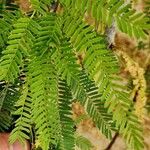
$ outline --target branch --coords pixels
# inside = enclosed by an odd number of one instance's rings
[[[53,12],[56,12],[58,8],[59,4],[59,1],[57,0],[52,6]]]
[[[116,133],[112,139],[112,140],[109,144],[105,149],[106,150],[110,150],[115,142],[117,138],[119,135],[119,133]]]

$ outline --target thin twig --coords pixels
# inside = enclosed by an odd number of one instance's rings
[[[119,135],[119,133],[116,133],[109,144],[105,149],[106,150],[110,150],[115,142],[117,138]]]
[[[55,4],[54,5],[53,12],[56,12],[58,8],[59,4],[59,1],[57,0]]]
[[[7,83],[5,88],[1,91],[0,96],[1,100],[0,105],[0,111],[1,111],[3,104],[4,101],[6,97],[9,85],[8,83]]]

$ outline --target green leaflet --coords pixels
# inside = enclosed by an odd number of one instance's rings
[[[0,54],[1,52],[1,51],[5,49],[6,47],[7,42],[8,38],[9,35],[11,30],[13,29],[12,25],[13,25],[15,21],[17,21],[18,18],[21,17],[20,11],[19,13],[18,11],[14,13],[5,11],[4,12],[3,11],[1,15],[0,13]]]
[[[38,27],[38,31],[34,45],[34,49],[39,52],[39,53],[43,55],[45,52],[50,50],[51,48],[56,47],[60,44],[60,40],[62,36],[61,31],[60,18],[52,14],[47,15],[46,17],[42,17],[39,21]]]
[[[147,18],[143,13],[139,14],[137,14],[135,10],[132,10],[131,5],[132,4],[125,4],[124,0],[117,1],[115,0],[105,0],[107,1],[101,0],[96,0],[91,2],[91,0],[83,0],[81,4],[81,2],[77,0],[78,1],[73,2],[73,0],[60,0],[60,1],[68,10],[68,6],[72,7],[71,8],[70,11],[73,15],[74,17],[74,10],[80,14],[79,16],[82,16],[83,19],[83,17],[87,12],[92,15],[93,18],[99,23],[104,24],[107,26],[111,26],[113,22],[114,18],[118,28],[123,32],[128,34],[128,35],[136,37],[137,39],[142,38],[146,38],[146,34],[144,31],[145,29],[149,29],[149,26],[145,26]],[[120,22],[122,22],[122,26],[120,26]],[[127,29],[127,30],[125,29],[126,27]],[[138,23],[137,21],[138,19]]]
[[[59,80],[59,110],[61,126],[61,131],[60,148],[62,150],[74,150],[75,146],[75,134],[74,136],[75,128],[74,130],[75,125],[73,120],[72,119],[72,109],[71,107],[73,98],[72,100],[72,97],[71,92],[65,81],[61,80]]]
[[[9,113],[4,111],[1,111],[0,114],[0,130],[1,132],[5,131],[9,129],[12,123],[12,119]]]
[[[34,124],[35,122],[36,136],[36,142],[40,142],[40,147],[45,150],[48,150],[51,144],[55,144],[59,141],[60,137],[60,124],[58,108],[58,93],[57,80],[54,68],[52,64],[47,60],[49,59],[44,59],[34,58],[30,63],[28,68],[29,72],[28,75],[30,80],[29,84],[30,84],[31,95],[32,101],[32,119]]]
[[[101,102],[100,98],[99,100],[100,95],[98,95],[98,90],[95,86],[93,82],[89,80],[87,76],[79,70],[79,66],[75,63],[77,63],[77,61],[74,55],[76,55],[71,51],[72,49],[70,48],[72,48],[70,44],[66,42],[62,42],[62,47],[52,55],[52,59],[54,59],[55,64],[58,71],[62,78],[67,80],[67,84],[71,87],[71,90],[73,94],[74,98],[75,98],[80,101],[83,105],[87,105],[86,112],[87,110],[87,112],[96,124],[96,125],[102,132],[102,133],[106,135],[106,137],[111,138],[111,129],[113,129],[113,127],[111,127],[112,123],[111,116],[110,114],[105,114],[106,110]],[[59,69],[60,67],[61,69],[61,70]],[[93,93],[92,91],[93,89]]]
[[[30,139],[29,132],[30,134],[31,128],[31,98],[29,96],[29,90],[28,85],[27,83],[23,85],[22,91],[21,95],[19,99],[16,103],[15,105],[17,108],[17,110],[12,114],[17,115],[19,115],[19,117],[15,122],[15,127],[11,133],[10,140],[9,138],[10,143],[14,143],[17,139],[18,140],[22,143],[26,142],[25,141],[25,139]]]
[[[104,102],[104,107],[107,108],[106,112],[114,114],[113,115],[113,119],[116,124],[116,128],[121,126],[121,134],[123,131],[126,136],[124,136],[129,144],[131,144],[132,143],[132,139],[134,139],[134,135],[127,132],[126,131],[126,124],[132,124],[127,121],[128,119],[128,113],[130,109],[133,109],[132,106],[133,105],[129,97],[130,97],[125,87],[120,85],[120,79],[116,78],[117,77],[112,77],[112,75],[117,73],[118,71],[118,63],[116,58],[111,52],[106,49],[103,38],[100,36],[96,35],[96,33],[93,33],[92,29],[87,30],[88,26],[85,25],[80,18],[72,18],[72,15],[67,15],[65,21],[64,30],[67,36],[70,37],[70,40],[78,52],[79,48],[77,47],[80,45],[85,48],[80,50],[81,51],[86,50],[85,55],[83,62],[83,66],[90,77],[90,79],[94,79],[96,84],[98,87],[98,93],[101,95],[97,96]],[[143,141],[142,135],[138,134],[134,134],[141,140],[135,140],[142,149],[143,146],[140,141]],[[91,110],[89,109],[94,110],[91,105],[95,103],[93,102],[88,106],[89,112],[87,113],[91,113],[91,116],[94,120],[94,112],[90,111]],[[108,137],[111,137],[111,132],[107,132],[110,134],[106,134],[107,129],[101,131]],[[71,21],[74,31],[69,29],[72,27],[70,25],[69,25]],[[134,120],[131,122],[134,124],[140,124],[140,122],[134,122]],[[134,112],[130,113],[131,117],[134,116]],[[136,147],[137,146],[133,144],[132,147]],[[75,81],[74,80],[73,85],[75,85]],[[135,128],[131,128],[132,131]],[[141,132],[140,128],[138,131]],[[77,32],[78,30],[78,34],[76,34]],[[85,97],[85,101],[86,103],[86,99]],[[98,125],[101,123],[97,123]],[[128,135],[128,139],[126,138]],[[100,128],[101,130],[101,125]]]
[[[1,14],[5,11],[14,11],[18,9],[18,6],[16,4],[12,3],[10,2],[12,1],[3,1],[5,0],[1,1],[0,6],[0,14]]]
[[[46,12],[49,11],[51,3],[54,1],[52,0],[30,0],[31,5],[35,12],[36,12],[44,16],[48,13]]]
[[[10,85],[6,85],[3,83],[1,83],[0,86],[1,91],[0,92],[0,131],[2,132],[10,129],[10,128],[12,124],[12,119],[13,119],[11,115],[11,112],[15,110],[15,106],[14,105],[18,98],[19,93],[17,89],[19,87],[15,85],[14,86]]]
[[[34,41],[34,37],[33,34],[35,34],[34,31],[31,31],[33,26],[36,26],[36,24],[33,20],[23,17],[25,18],[19,18],[15,24],[13,26],[14,28],[8,38],[8,45],[4,51],[2,53],[3,55],[0,61],[0,68],[1,70],[0,75],[0,79],[3,80],[3,79],[7,81],[8,82],[12,82],[12,84],[17,77],[20,72],[20,68],[19,68],[22,64],[22,58],[29,55],[29,51],[30,52]]]
[[[79,71],[79,65],[77,63],[77,59],[75,53],[72,52],[72,47],[70,43],[68,41],[67,43],[67,38],[65,39],[63,39],[61,44],[59,48],[55,50],[51,57],[55,64],[59,75],[61,75],[62,80],[63,79],[66,79],[68,85],[72,84],[71,83],[71,79],[73,78],[77,79],[78,78],[77,75]]]
[[[92,150],[93,146],[91,142],[86,138],[82,136],[76,135],[76,145],[79,149],[80,147],[80,150]]]
[[[112,120],[112,114],[108,112],[108,111],[104,106],[104,104],[102,100],[100,99],[101,95],[99,95],[98,90],[98,89],[95,85],[94,81],[91,81],[84,71],[83,70],[80,74],[80,83],[84,88],[85,94],[84,99],[79,99],[81,103],[85,106],[85,109],[90,117],[91,117],[95,124],[106,137],[110,139],[112,138],[112,131],[115,130],[115,126]],[[83,94],[82,92],[81,94]]]
[[[96,37],[95,33],[91,32],[92,31],[92,27],[83,23],[82,20],[82,18],[77,15],[74,16],[76,17],[71,16],[67,15],[69,16],[64,16],[65,20],[64,18],[64,25],[63,29],[67,36],[70,37],[71,35],[71,39],[70,39],[72,43],[76,48],[76,50],[80,51],[84,51],[82,50],[86,49],[92,45],[93,45],[93,43],[97,42],[97,39],[94,39],[95,35]]]

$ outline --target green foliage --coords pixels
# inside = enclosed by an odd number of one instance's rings
[[[79,149],[80,147],[80,150],[91,150],[93,147],[92,143],[86,138],[82,136],[77,135],[76,138],[76,144]]]
[[[58,93],[57,80],[55,70],[54,68],[48,59],[50,57],[46,57],[42,59],[41,59],[34,57],[32,61],[30,63],[28,68],[29,72],[29,83],[31,92],[32,104],[32,120],[35,125],[36,132],[36,136],[38,141],[39,142],[42,149],[46,150],[48,149],[50,144],[58,144],[56,143],[59,139],[60,129],[60,123],[58,107]]]
[[[92,17],[97,21],[102,24],[104,24],[107,26],[111,26],[114,20],[117,26],[122,32],[126,33],[131,36],[135,36],[137,38],[145,38],[146,35],[144,31],[145,29],[149,29],[150,27],[146,22],[148,18],[142,13],[138,13],[134,10],[131,8],[131,4],[125,4],[124,0],[119,0],[121,1],[115,0],[97,0],[93,1],[89,0],[83,0],[82,2],[79,0],[74,1],[70,0],[60,0],[60,1],[66,8],[71,7],[71,11],[73,9],[80,12],[80,14],[84,15],[87,11],[90,14],[92,14]]]
[[[104,108],[104,103],[101,101],[100,96],[98,92],[98,88],[96,87],[93,81],[89,80],[88,76],[83,72],[80,75],[80,82],[83,87],[82,88],[84,87],[83,91],[85,91],[85,96],[84,100],[80,100],[82,104],[86,106],[86,108],[85,106],[87,112],[92,119],[96,125],[107,138],[112,138],[111,130],[115,130],[113,121],[112,120],[112,114],[107,112],[107,109]]]
[[[87,103],[87,111],[90,116],[92,116],[93,121],[95,122],[102,131],[102,133],[106,135],[109,139],[111,136],[111,130],[109,121],[111,117],[109,117],[108,113],[113,113],[113,119],[119,129],[120,127],[120,132],[124,134],[125,138],[127,133],[124,129],[127,124],[128,116],[128,112],[131,107],[133,109],[131,100],[128,98],[130,97],[125,87],[121,85],[121,80],[117,77],[111,75],[118,72],[118,65],[117,60],[112,53],[107,50],[105,44],[103,36],[96,35],[96,33],[92,31],[92,27],[85,25],[80,17],[73,18],[71,14],[67,16],[65,16],[64,30],[69,38],[71,36],[71,41],[76,49],[80,51],[87,50],[83,63],[85,70],[90,76],[90,78],[95,79],[95,82],[98,87],[98,90],[94,89],[92,94],[93,84],[89,85],[90,82],[83,76],[83,85],[88,85],[90,86],[90,90],[86,89],[90,92],[89,96],[94,97],[93,101],[86,101],[83,103]],[[134,135],[130,134],[129,135],[128,143],[132,144],[132,140],[134,137]],[[96,107],[101,105],[100,101],[101,99],[103,103],[102,108],[95,108],[93,105],[95,104]],[[137,140],[140,146],[140,141],[142,140],[142,136],[138,136],[140,140]],[[103,109],[104,107],[109,109],[104,111]],[[131,121],[134,122],[136,125],[136,119]],[[102,111],[99,116],[99,110],[103,110]],[[134,119],[134,114],[130,114]],[[103,122],[101,118],[102,113],[105,117],[102,116]],[[140,128],[139,130],[136,132],[140,132]],[[99,93],[101,95],[96,95]],[[139,134],[135,133],[137,136]],[[104,121],[105,119],[106,117],[106,121]],[[132,126],[130,129],[132,130]],[[98,99],[95,98],[98,97]]]
[[[0,13],[3,13],[3,10],[6,10],[13,11],[18,9],[18,6],[16,4],[12,3],[11,4],[11,0],[0,0]]]
[[[21,14],[18,10],[4,13],[0,19],[0,42],[0,47],[2,54],[0,61],[0,81],[7,85],[13,85],[3,87],[0,94],[1,102],[1,111],[6,117],[0,113],[0,130],[4,130],[10,127],[12,121],[11,112],[17,117],[14,122],[15,126],[11,133],[10,142],[12,143],[17,139],[22,142],[26,139],[35,138],[35,145],[45,150],[51,149],[70,150],[75,149],[75,144],[81,149],[89,149],[93,146],[83,137],[76,137],[75,132],[75,123],[72,117],[72,110],[71,106],[73,101],[79,101],[84,108],[88,116],[92,119],[96,126],[107,138],[111,139],[112,135],[112,131],[117,131],[124,137],[129,147],[135,150],[141,150],[143,147],[143,141],[141,124],[134,112],[134,105],[130,98],[129,92],[118,75],[119,69],[118,61],[115,55],[107,47],[104,33],[99,34],[91,25],[89,25],[84,17],[85,14],[91,14],[94,19],[100,24],[110,27],[114,21],[120,30],[130,35],[139,38],[145,37],[144,29],[148,28],[147,20],[144,14],[138,14],[133,11],[130,5],[123,4],[123,0],[119,1],[115,0],[99,1],[83,0],[82,2],[78,0],[60,0],[60,4],[50,0],[31,0],[31,14]],[[56,13],[57,4],[62,7],[62,11]],[[80,61],[78,55],[84,55]],[[16,109],[14,112],[14,101]],[[33,129],[36,133],[31,133]],[[20,94],[19,99],[16,95]],[[14,85],[18,85],[17,89]]]
[[[9,35],[7,44],[8,44],[7,48],[2,52],[3,55],[1,59],[1,63],[0,70],[1,68],[0,79],[3,80],[4,80],[8,82],[14,82],[14,79],[17,78],[20,71],[19,67],[21,67],[22,63],[22,58],[28,55],[29,55],[29,50],[30,52],[33,44],[34,38],[33,34],[34,30],[31,29],[35,27],[34,26],[35,24],[33,23],[34,21],[26,17],[23,18],[19,18],[15,24],[13,26],[14,28]]]
[[[6,46],[8,38],[8,36],[10,32],[13,28],[12,26],[17,20],[20,15],[20,14],[19,12],[13,13],[9,13],[5,11],[4,13],[3,11],[1,15],[0,13],[0,22],[1,20],[0,27],[0,55],[2,51]]]
[[[75,144],[75,137],[74,133],[75,131],[74,126],[75,126],[74,122],[71,117],[72,117],[72,107],[71,109],[72,101],[72,96],[69,88],[65,82],[66,81],[60,80],[59,83],[59,106],[60,112],[59,110],[61,125],[61,136],[60,149],[65,150],[74,150]]]
[[[0,130],[1,132],[4,131],[8,130],[10,128],[12,121],[12,119],[9,113],[4,111],[1,111],[0,114]]]
[[[17,88],[19,87],[15,85],[14,86],[10,85],[7,84],[7,85],[3,82],[1,83],[0,84],[0,129],[1,133],[3,131],[9,131],[10,128],[13,122],[13,119],[11,115],[11,112],[15,110],[15,106],[14,105],[17,99],[19,94]]]
[[[57,53],[55,52],[52,57],[53,58],[55,63],[58,70],[58,73],[61,74],[62,78],[66,77],[67,82],[71,87],[72,93],[73,91],[73,96],[77,98],[84,106],[87,102],[87,106],[88,106],[86,109],[88,113],[96,124],[98,128],[102,131],[102,133],[106,135],[106,137],[111,138],[111,115],[107,114],[107,112],[104,107],[99,98],[100,96],[97,89],[92,81],[88,80],[88,78],[85,73],[80,73],[79,69],[79,65],[77,65],[77,61],[74,53],[72,53],[70,44],[66,42],[64,43],[62,42],[63,45],[62,46]]]
[[[22,141],[20,142],[24,143],[24,139],[30,139],[29,135],[31,128],[31,99],[28,95],[29,93],[28,84],[24,84],[21,95],[19,99],[16,103],[15,105],[17,108],[17,110],[12,114],[20,116],[19,117],[15,122],[15,127],[12,132],[11,134],[11,138],[10,143],[14,143],[17,140]]]
[[[69,44],[67,37],[66,39],[62,39],[62,44],[61,42],[60,48],[56,49],[52,55],[52,59],[54,62],[56,66],[57,71],[58,69],[58,74],[64,79],[66,79],[68,85],[70,85],[72,80],[71,79],[72,77],[75,81],[76,80],[80,78],[76,75],[79,73],[79,65],[77,63],[77,59],[75,53],[71,50],[73,50],[73,48],[70,43]]]
[[[51,14],[53,15],[49,15],[42,17],[41,18],[39,21],[39,25],[36,25],[36,26],[38,30],[35,43],[34,46],[35,50],[41,54],[42,56],[48,49],[50,50],[55,47],[60,44],[60,40],[59,37],[61,37],[61,34],[59,22],[59,17],[58,19],[55,15]]]
[[[37,14],[44,15],[45,16],[49,10],[52,2],[54,1],[52,0],[30,0],[31,5],[35,12],[33,13],[39,13]]]

